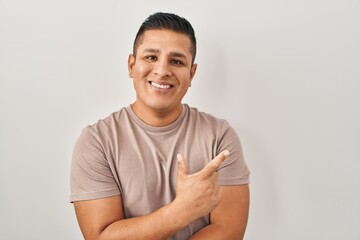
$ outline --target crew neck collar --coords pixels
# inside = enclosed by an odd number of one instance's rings
[[[181,123],[185,116],[188,109],[188,105],[187,104],[183,104],[182,106],[182,110],[178,118],[173,122],[168,125],[160,127],[158,127],[152,126],[146,123],[138,117],[132,109],[130,105],[126,107],[126,110],[129,114],[132,119],[142,128],[148,131],[155,132],[167,132],[172,130],[176,128]]]

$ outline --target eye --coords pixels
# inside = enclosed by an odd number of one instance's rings
[[[153,61],[157,60],[157,57],[153,55],[150,55],[145,57],[147,60]]]
[[[183,62],[179,60],[173,59],[175,60],[171,60],[171,63],[175,65],[183,65]]]

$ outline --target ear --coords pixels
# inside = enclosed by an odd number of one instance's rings
[[[191,67],[190,72],[190,85],[191,87],[191,83],[196,72],[197,68],[197,64],[193,64]]]
[[[132,73],[135,62],[135,56],[133,54],[129,54],[128,61],[128,73],[130,78],[133,78],[133,74]]]

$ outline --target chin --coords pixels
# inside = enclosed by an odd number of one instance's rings
[[[160,111],[170,111],[175,109],[178,104],[176,104],[164,103],[163,100],[160,104],[160,102],[158,103],[154,103],[154,102],[148,105],[150,108],[154,110],[159,112]]]
[[[150,108],[154,109],[156,111],[166,111],[170,109],[170,106],[162,104],[153,104],[155,105],[151,105]]]

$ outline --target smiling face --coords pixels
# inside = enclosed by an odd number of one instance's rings
[[[144,121],[152,125],[165,125],[176,119],[181,112],[182,108],[181,101],[188,89],[195,73],[197,65],[192,63],[192,56],[190,51],[191,45],[190,39],[187,35],[168,30],[146,30],[140,40],[136,52],[136,56],[132,55],[129,56],[128,65],[129,75],[133,80],[136,93],[136,100],[132,107],[136,114]],[[153,116],[164,119],[164,123],[153,123]]]

